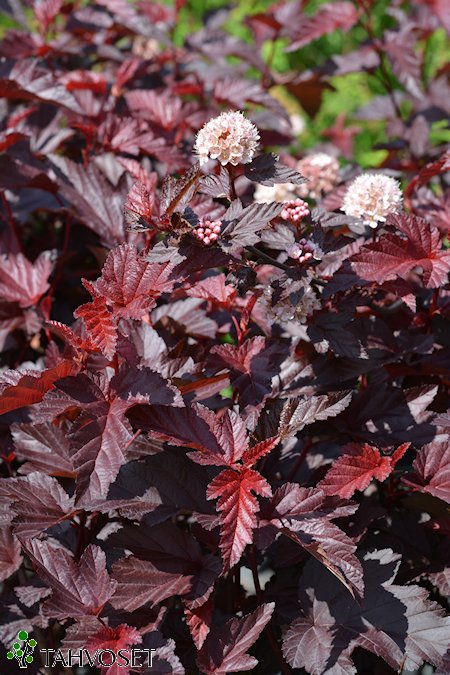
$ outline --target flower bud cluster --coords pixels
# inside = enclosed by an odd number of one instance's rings
[[[211,221],[211,220],[205,218],[200,221],[200,223],[194,228],[193,235],[201,241],[206,245],[209,245],[215,242],[219,237],[221,230],[222,224],[220,220]]]
[[[295,223],[299,222],[310,213],[309,208],[307,203],[301,199],[296,199],[285,202],[284,207],[280,214],[282,219]]]

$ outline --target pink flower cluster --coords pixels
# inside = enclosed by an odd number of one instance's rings
[[[222,224],[220,220],[210,221],[212,220],[206,219],[202,219],[198,226],[195,227],[193,233],[196,237],[206,245],[212,244],[218,239],[221,229]]]
[[[297,260],[301,263],[307,262],[313,260],[322,260],[323,253],[319,246],[315,243],[302,238],[300,241],[295,243],[290,246],[287,252],[290,257]]]
[[[306,216],[310,214],[309,208],[307,203],[301,199],[297,199],[295,200],[290,200],[284,203],[284,207],[280,214],[282,219],[296,223],[297,223]]]

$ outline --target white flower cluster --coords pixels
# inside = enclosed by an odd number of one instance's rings
[[[350,184],[344,197],[341,209],[348,215],[363,219],[363,223],[373,228],[377,227],[379,223],[385,222],[388,215],[399,212],[402,206],[402,194],[399,183],[392,177],[382,174],[365,173],[359,176]]]
[[[277,184],[273,186],[266,186],[257,184],[254,195],[254,202],[260,203],[283,202],[296,199],[295,189],[298,187],[290,183],[284,183],[282,184]]]
[[[258,147],[259,135],[256,126],[247,119],[242,112],[225,112],[207,122],[197,134],[194,149],[198,156],[201,165],[207,162],[209,158],[218,160],[224,166],[228,164],[236,165],[250,163]]]

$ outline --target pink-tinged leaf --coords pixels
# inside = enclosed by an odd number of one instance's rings
[[[279,426],[282,437],[290,436],[294,435],[308,425],[318,421],[322,421],[340,414],[350,403],[352,398],[351,393],[340,392],[336,394],[317,396],[301,399],[289,399],[285,404],[281,413]]]
[[[257,472],[248,468],[244,468],[241,473],[227,468],[212,480],[207,490],[207,499],[218,499],[217,508],[220,513],[221,536],[220,547],[226,571],[232,567],[239,561],[246,545],[251,543],[253,539],[253,528],[257,525],[256,517],[259,507],[255,494],[266,497],[270,497],[272,493],[269,483]]]
[[[139,175],[138,179],[132,186],[129,192],[124,206],[125,214],[125,218],[129,226],[133,229],[146,229],[157,224],[152,221],[156,210],[156,193],[157,175],[154,173],[148,174],[141,169]]]
[[[89,290],[100,296],[104,297],[116,316],[136,319],[140,319],[154,307],[155,301],[162,293],[171,291],[177,279],[170,279],[173,267],[167,263],[148,263],[143,256],[137,253],[135,246],[128,244],[123,244],[109,253],[100,278],[89,286]]]
[[[35,0],[33,7],[34,13],[40,28],[45,33],[50,25],[56,17],[60,11],[64,0]]]
[[[74,313],[75,318],[83,319],[90,341],[109,359],[113,357],[115,353],[118,338],[116,324],[113,314],[108,308],[104,297],[98,295],[93,301],[80,306]]]
[[[63,360],[58,366],[42,371],[30,371],[29,374],[22,375],[18,372],[17,382],[9,386],[4,387],[0,394],[0,414],[4,414],[7,412],[32,405],[41,401],[47,392],[53,388],[55,384],[59,379],[64,378],[76,372],[78,368],[75,363],[68,360]]]
[[[234,299],[236,295],[236,291],[233,286],[225,283],[226,278],[224,274],[220,273],[197,282],[192,286],[186,290],[186,294],[192,297],[205,299],[217,304],[222,303],[226,305],[231,303]]]
[[[74,499],[68,496],[56,479],[38,472],[34,472],[23,478],[0,479],[0,497],[8,499],[11,504],[10,515],[14,533],[23,539],[33,537],[56,524],[70,517],[74,511]]]
[[[382,483],[392,472],[396,464],[406,451],[410,444],[406,443],[396,449],[392,456],[383,456],[377,448],[369,445],[352,443],[341,449],[342,454],[333,462],[324,479],[317,485],[326,495],[344,498],[351,498],[356,491],[364,491],[374,478]]]
[[[2,582],[9,578],[14,572],[18,570],[22,563],[21,548],[19,540],[13,535],[9,526],[0,526],[0,582]]]
[[[430,494],[450,504],[450,443],[447,441],[435,441],[421,448],[413,464],[416,475],[411,474],[403,481],[419,490]]]
[[[439,230],[422,219],[412,215],[396,215],[390,217],[389,223],[398,229],[406,237],[401,237],[395,234],[384,234],[379,241],[363,246],[360,252],[351,259],[352,268],[362,280],[378,282],[380,284],[398,277],[406,279],[412,270],[420,268],[426,288],[437,288],[446,282],[450,268],[450,252],[442,250]]]
[[[213,604],[211,598],[202,605],[194,609],[185,608],[185,613],[186,623],[190,631],[194,643],[197,650],[201,649],[211,629],[213,610]]]
[[[0,295],[5,302],[16,302],[23,308],[29,307],[36,304],[42,296],[49,288],[48,278],[53,270],[55,262],[54,251],[43,251],[33,264],[21,253],[14,255],[0,255]]]
[[[295,51],[307,45],[311,42],[338,29],[346,32],[351,29],[357,21],[359,16],[359,12],[355,6],[349,2],[334,2],[325,5],[321,5],[316,13],[312,16],[303,15],[301,19],[293,24],[285,26],[285,33],[294,41],[286,49],[287,52]]]
[[[156,123],[164,129],[170,130],[184,122],[183,105],[181,99],[171,95],[166,91],[159,93],[154,90],[140,90],[136,89],[126,93],[125,97],[127,104],[132,111],[140,113],[144,118]]]
[[[199,418],[206,422],[212,434],[216,440],[215,446],[211,448],[207,446],[202,447],[199,452],[193,452],[189,453],[189,457],[194,461],[200,464],[222,466],[233,466],[236,462],[240,460],[243,454],[248,447],[249,441],[246,428],[244,422],[240,416],[233,411],[227,410],[221,415],[218,415],[201,404],[195,404],[195,409]],[[218,453],[216,447],[220,447],[220,451]]]
[[[115,654],[119,654],[119,650],[127,650],[128,655],[131,650],[132,646],[142,644],[142,637],[137,629],[126,624],[121,624],[115,627],[104,626],[97,632],[89,637],[84,646],[89,652],[94,653],[98,650],[109,650]],[[104,664],[111,664],[101,668],[102,675],[128,675],[131,670],[124,671],[124,667],[117,662],[118,661],[107,654],[103,661]]]
[[[42,604],[42,611],[44,616],[59,619],[92,615],[97,616],[114,593],[117,583],[110,579],[106,567],[106,558],[104,553],[98,546],[88,545],[77,564],[67,550],[59,546],[55,546],[46,541],[34,539],[24,544],[24,549],[35,567],[39,576],[52,590],[52,596]]]
[[[43,586],[38,586],[29,585],[25,586],[20,586],[13,588],[16,594],[21,603],[27,607],[30,607],[41,600],[50,596],[51,594],[51,589],[47,587]]]
[[[130,556],[119,561],[113,566],[112,577],[118,584],[114,595],[111,599],[111,604],[116,608],[132,611],[148,603],[155,605],[170,597],[189,593],[192,587],[192,576],[184,576],[178,573],[167,572],[159,570],[153,563]]]
[[[37,471],[50,475],[72,478],[75,476],[68,439],[59,427],[49,423],[37,424],[26,423],[13,425],[11,431],[13,437],[17,459],[27,461],[20,468],[20,473],[27,474]]]
[[[205,643],[199,654],[197,662],[201,672],[205,675],[226,675],[233,672],[249,671],[259,664],[257,659],[251,656],[247,652],[256,641],[270,620],[275,607],[275,603],[267,603],[260,607],[251,614],[240,618],[231,619],[224,627],[219,629],[214,626],[207,638]]]

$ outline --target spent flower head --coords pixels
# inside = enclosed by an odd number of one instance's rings
[[[373,228],[386,221],[388,215],[399,212],[402,206],[402,193],[399,182],[388,175],[365,173],[356,178],[349,186],[343,200],[341,209],[347,215],[362,218],[364,223]]]
[[[309,181],[299,186],[296,191],[300,197],[309,197],[316,199],[329,192],[336,186],[339,181],[339,163],[336,158],[325,153],[318,153],[304,157],[297,163],[297,170]]]
[[[209,158],[218,159],[223,166],[229,163],[233,165],[251,163],[258,146],[259,134],[255,125],[246,118],[242,112],[225,112],[207,122],[197,134],[194,149],[198,156],[201,165],[207,162]]]

